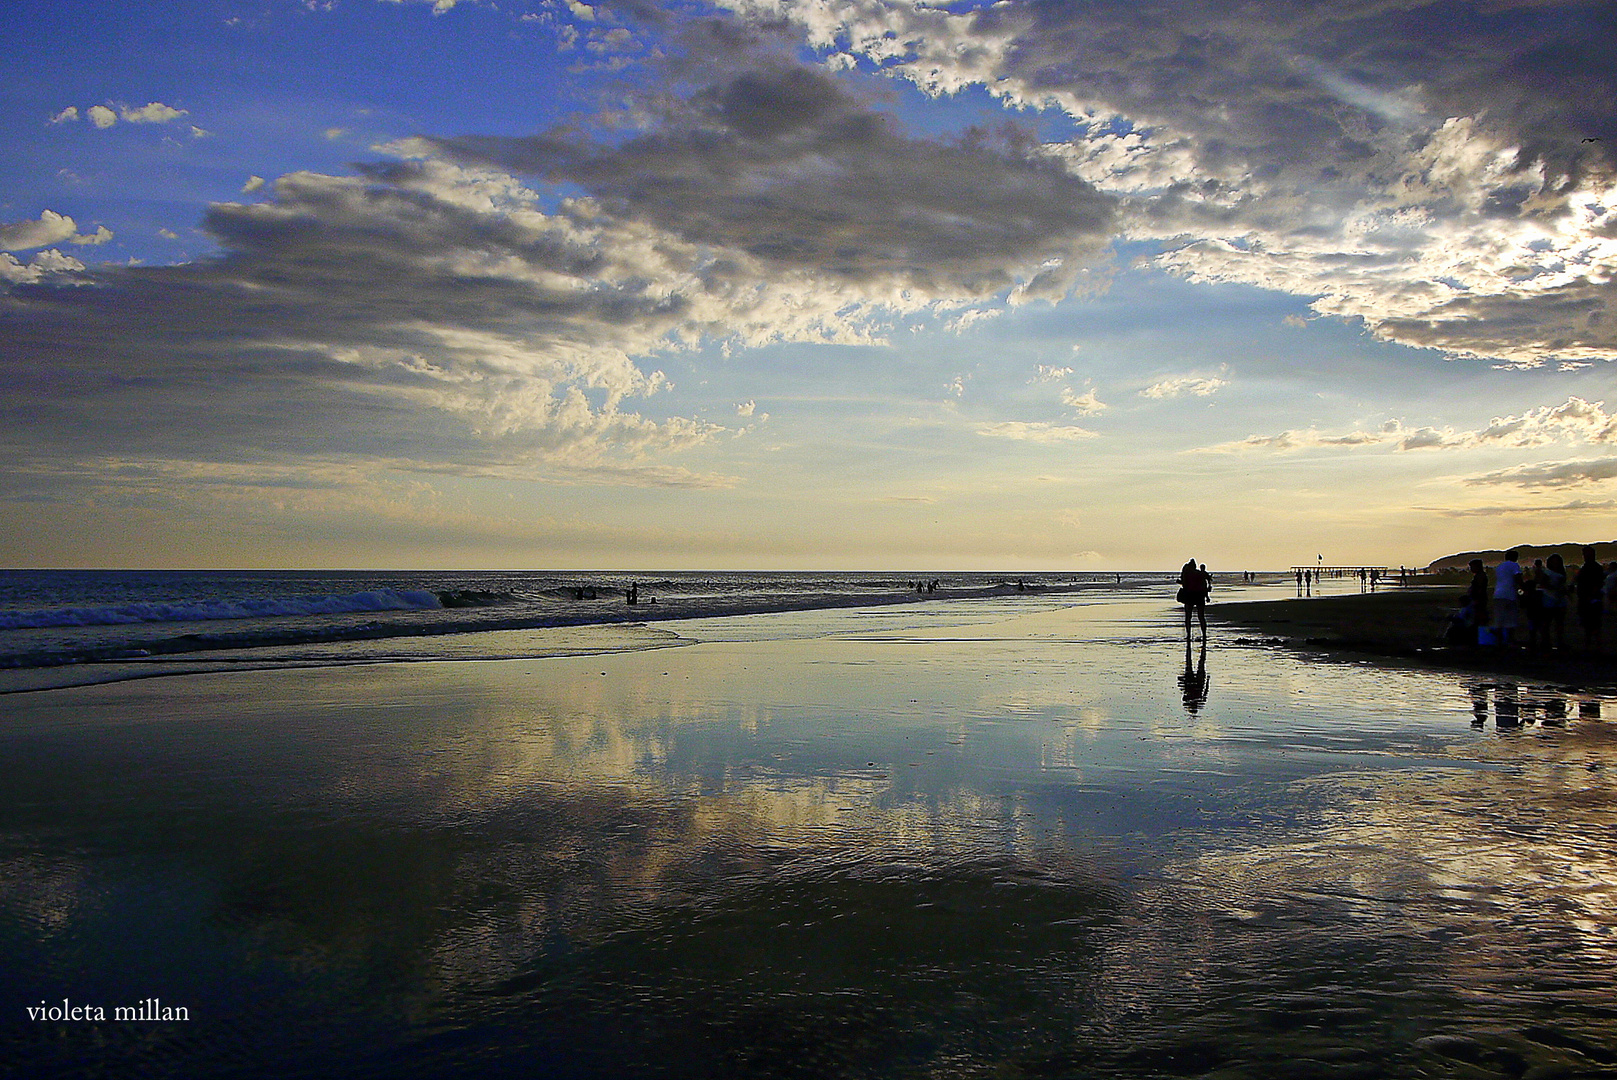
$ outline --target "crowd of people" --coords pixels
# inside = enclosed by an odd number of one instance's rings
[[[1601,652],[1605,612],[1617,610],[1617,560],[1602,566],[1592,545],[1582,547],[1582,564],[1572,571],[1559,554],[1551,554],[1525,569],[1518,561],[1518,550],[1507,551],[1504,560],[1493,568],[1492,582],[1481,558],[1470,560],[1471,581],[1458,610],[1450,617],[1449,639],[1452,644],[1474,645],[1523,646],[1528,652],[1566,650],[1569,612],[1581,632],[1582,648],[1592,655]]]

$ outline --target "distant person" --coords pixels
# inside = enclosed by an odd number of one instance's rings
[[[1506,552],[1505,559],[1495,567],[1495,586],[1493,593],[1494,626],[1498,633],[1500,646],[1508,646],[1519,621],[1518,596],[1522,569],[1517,561],[1518,552],[1513,549]]]
[[[1481,559],[1472,559],[1469,563],[1472,575],[1467,594],[1467,600],[1475,626],[1481,628],[1489,625],[1489,590],[1486,572]]]
[[[1573,590],[1575,595],[1578,620],[1582,631],[1585,650],[1592,655],[1600,651],[1602,641],[1603,601],[1605,573],[1595,554],[1595,548],[1590,544],[1582,548],[1583,561],[1575,577]]]
[[[1568,605],[1568,577],[1563,558],[1558,554],[1551,554],[1546,558],[1543,580],[1540,584],[1540,603],[1544,611],[1546,626],[1546,645],[1564,651],[1566,647],[1566,620]]]
[[[1202,641],[1206,642],[1206,604],[1210,589],[1210,581],[1204,566],[1199,567],[1193,558],[1185,564],[1180,573],[1177,599],[1184,607],[1187,644],[1191,635],[1192,612],[1199,616]]]
[[[1303,593],[1303,571],[1299,569],[1295,571],[1295,575],[1297,595],[1301,597]]]

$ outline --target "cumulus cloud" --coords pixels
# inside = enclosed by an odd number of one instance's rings
[[[1169,399],[1188,395],[1202,397],[1210,396],[1228,384],[1227,380],[1214,376],[1187,375],[1158,381],[1141,390],[1140,396],[1157,399]]]
[[[154,124],[167,123],[187,115],[187,110],[177,109],[159,102],[151,102],[146,105],[138,108],[123,107],[120,111],[120,117],[127,122],[137,124]]]
[[[67,106],[58,113],[51,117],[49,123],[54,124],[58,124],[66,122],[76,122],[79,118],[79,109],[75,106]]]
[[[249,194],[255,192],[264,187],[266,181],[263,177],[256,175],[251,175],[244,183],[240,190],[242,194]]]
[[[94,234],[79,235],[77,226],[72,218],[47,209],[43,211],[39,220],[0,225],[0,251],[22,251],[45,247],[66,241],[78,245],[100,245],[112,239],[113,233],[104,226],[99,226]]]
[[[86,115],[97,128],[104,129],[112,127],[117,121],[117,114],[109,107],[101,105],[92,105],[86,111]]]
[[[181,266],[84,269],[59,256],[0,266],[7,282],[39,283],[71,267],[82,288],[14,292],[0,307],[0,376],[8,381],[0,439],[60,463],[123,456],[196,461],[291,460],[344,454],[426,472],[473,468],[600,482],[683,485],[718,481],[677,472],[667,459],[726,430],[703,420],[647,416],[636,403],[656,398],[668,381],[639,359],[713,338],[748,347],[779,341],[873,343],[893,314],[924,310],[937,296],[919,287],[922,269],[942,293],[989,289],[1013,277],[1005,267],[1053,242],[1016,219],[1012,204],[946,221],[941,192],[876,196],[915,225],[916,238],[850,202],[836,249],[801,250],[793,231],[813,240],[813,222],[783,207],[770,241],[761,223],[744,221],[747,196],[714,162],[745,160],[753,177],[810,195],[792,169],[814,167],[803,140],[864,169],[848,147],[867,144],[902,183],[925,183],[904,152],[947,165],[959,185],[968,171],[1024,185],[1034,217],[1072,226],[1061,245],[1088,245],[1105,201],[999,144],[937,146],[906,138],[818,79],[775,74],[763,86],[735,79],[708,90],[696,110],[711,110],[724,148],[713,161],[690,129],[666,128],[667,154],[634,139],[617,148],[572,143],[562,171],[597,181],[601,194],[546,203],[519,178],[471,153],[444,161],[427,140],[396,144],[349,176],[291,173],[260,189],[266,201],[215,204],[201,225],[221,254]],[[681,170],[716,185],[705,223],[676,220],[671,207],[698,194],[639,193],[636,184],[658,186]],[[932,249],[947,236],[964,248],[937,269],[883,248],[890,241]],[[756,98],[802,89],[795,122]],[[1080,430],[1036,425],[1008,437],[1072,440]],[[596,175],[596,159],[625,161],[635,176]],[[160,412],[172,422],[154,426],[134,419]],[[763,191],[761,207],[783,197]],[[1057,193],[1081,206],[1056,206]]]
[[[1087,260],[1098,257],[1115,230],[1114,201],[1016,136],[976,132],[955,143],[913,138],[825,72],[784,61],[763,61],[702,87],[683,100],[662,103],[662,111],[632,137],[601,142],[564,128],[530,137],[468,137],[435,140],[435,149],[460,161],[581,186],[616,212],[693,242],[737,252],[778,272],[806,273],[822,279],[913,290],[928,297],[962,299],[991,296],[1020,285],[1052,298],[1071,286]]]
[[[1300,0],[1252,17],[1246,8],[1181,0],[1152,5],[1106,0],[1081,5],[1011,2],[960,12],[901,0],[724,0],[758,25],[786,19],[834,64],[866,64],[939,95],[978,85],[1014,104],[1064,109],[1081,125],[1077,137],[1043,148],[1051,159],[1115,199],[1122,233],[1169,246],[1157,264],[1194,281],[1249,283],[1309,298],[1316,313],[1360,320],[1382,339],[1520,364],[1615,357],[1612,283],[1617,276],[1616,70],[1606,60],[1617,46],[1617,26],[1597,2],[1513,0],[1487,5]]]
[[[77,280],[74,275],[86,269],[84,263],[63,254],[55,248],[48,248],[36,253],[26,265],[7,252],[0,252],[0,282],[7,286],[37,284],[42,282],[63,281],[71,282]]]
[[[182,266],[101,270],[82,277],[91,287],[14,294],[0,310],[0,366],[11,389],[3,408],[7,441],[66,459],[112,451],[171,459],[279,459],[337,452],[410,461],[423,470],[476,465],[623,482],[691,485],[661,458],[710,439],[721,428],[686,418],[650,419],[627,405],[658,394],[667,380],[630,359],[667,345],[671,336],[740,312],[711,296],[701,277],[702,254],[576,202],[555,215],[540,211],[535,195],[507,176],[421,161],[350,178],[304,173],[281,177],[268,204],[215,204],[203,225],[224,253],[216,259]],[[36,283],[49,273],[83,265],[43,253],[28,267],[8,257],[0,273],[12,282]],[[171,422],[152,426],[134,418],[161,412]]]

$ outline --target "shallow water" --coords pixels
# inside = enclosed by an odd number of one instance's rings
[[[659,647],[477,663],[420,663],[199,675],[8,696],[0,743],[0,1070],[8,1075],[295,1076],[1607,1076],[1617,1065],[1617,999],[1608,988],[1617,942],[1616,702],[1596,696],[1220,644],[1187,653],[1171,613],[1154,600],[941,616],[873,609],[690,621]],[[29,1005],[130,1005],[152,997],[188,1010],[187,1022],[35,1021]]]

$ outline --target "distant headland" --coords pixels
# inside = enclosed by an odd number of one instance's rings
[[[1522,544],[1509,549],[1479,550],[1446,555],[1431,562],[1426,569],[1426,573],[1439,573],[1449,570],[1464,570],[1471,560],[1479,558],[1490,567],[1504,560],[1505,550],[1516,550],[1519,562],[1530,565],[1534,559],[1546,559],[1552,554],[1560,554],[1569,567],[1582,564],[1584,542],[1565,542],[1545,545]],[[1617,540],[1594,542],[1597,559],[1603,564],[1617,559]]]

